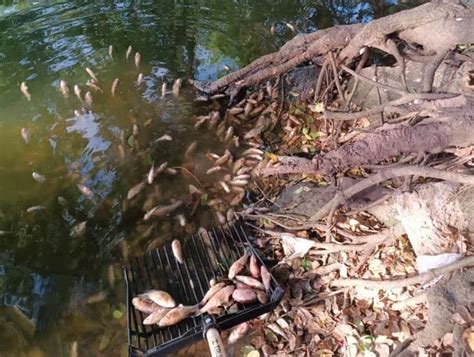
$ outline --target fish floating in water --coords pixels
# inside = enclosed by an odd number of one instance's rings
[[[143,74],[141,73],[139,73],[136,81],[136,85],[139,86],[143,83]]]
[[[81,193],[85,195],[86,197],[90,198],[94,196],[94,194],[92,190],[88,187],[85,185],[81,184],[77,184],[77,187]]]
[[[165,95],[167,90],[167,84],[165,81],[162,85],[161,89],[161,93],[162,99]]]
[[[46,181],[46,177],[45,176],[40,174],[36,172],[33,172],[32,174],[32,178],[39,183],[44,183]]]
[[[84,97],[84,102],[88,108],[91,108],[93,103],[93,100],[92,95],[90,91],[87,91]]]
[[[295,29],[295,27],[291,24],[287,22],[285,24],[287,28],[291,30],[292,32],[296,32]]]
[[[179,78],[178,79],[177,78],[173,84],[172,91],[172,92],[174,96],[179,96],[180,90],[182,84],[182,80],[183,79]]]
[[[21,134],[23,141],[24,139],[25,144],[27,144],[28,145],[30,141],[30,133],[28,129],[26,128],[22,128],[21,130]]]
[[[64,80],[61,79],[59,83],[59,88],[65,99],[66,97],[66,100],[69,96],[70,91],[69,88],[68,83]]]
[[[27,99],[29,101],[31,101],[31,94],[29,92],[29,88],[25,81],[20,84],[20,89],[21,91]]]
[[[119,79],[117,78],[115,78],[111,86],[111,93],[112,97],[115,97],[118,84],[119,84]]]
[[[133,198],[140,192],[145,188],[146,184],[145,182],[141,182],[129,189],[127,196],[127,199],[130,200]]]
[[[136,68],[139,68],[141,60],[141,54],[138,52],[136,52],[134,57],[134,61]]]
[[[26,210],[29,213],[45,210],[46,210],[46,207],[42,205],[38,205],[30,207]]]
[[[112,59],[113,61],[113,46],[111,45],[109,45],[108,50],[108,54],[111,60]]]
[[[131,52],[132,54],[132,47],[131,45],[127,48],[126,52],[125,57],[128,62],[128,60],[129,59]]]
[[[164,134],[164,135],[155,140],[155,143],[162,141],[172,141],[173,139],[173,137],[172,136],[168,134]]]
[[[79,86],[78,85],[74,85],[74,92],[77,98],[82,102],[83,102],[83,100],[81,94],[81,90]]]
[[[86,67],[85,70],[90,77],[96,82],[94,83],[98,83],[99,82],[95,74],[90,68]]]

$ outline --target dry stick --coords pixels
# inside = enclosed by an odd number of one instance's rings
[[[399,166],[381,170],[376,174],[353,185],[345,190],[337,192],[331,201],[327,203],[315,214],[310,219],[310,221],[315,222],[321,219],[334,209],[341,205],[345,200],[370,187],[392,178],[403,176],[414,175],[435,178],[443,180],[456,182],[465,184],[474,185],[474,175],[467,175],[439,170],[427,167],[423,167],[411,165],[401,165]]]
[[[366,47],[365,50],[361,59],[356,68],[355,73],[359,73],[368,60],[369,56],[369,51]],[[348,110],[353,97],[355,93],[358,86],[359,80],[358,76],[355,79],[354,85],[350,93],[348,98],[347,98],[345,106],[346,110]]]
[[[334,79],[336,86],[339,95],[342,100],[345,100],[344,93],[341,86],[339,79],[339,76],[335,61],[332,51],[329,51],[329,58],[332,66]]]
[[[402,279],[381,281],[362,279],[339,279],[333,280],[330,284],[331,286],[340,287],[361,287],[387,290],[388,289],[392,289],[401,288],[417,284],[423,284],[428,282],[441,275],[470,266],[474,266],[474,256],[471,256],[454,262],[443,267],[432,269],[424,273],[415,276]]]
[[[324,75],[327,70],[328,63],[328,59],[326,58],[324,61],[320,71],[315,89],[315,91],[314,100],[317,101],[319,97],[319,94],[321,90],[322,84],[324,77]]]
[[[427,292],[423,292],[421,293],[416,295],[410,298],[404,299],[406,300],[399,301],[391,305],[392,310],[397,310],[399,311],[410,305],[415,305],[423,303],[425,303],[427,298]]]

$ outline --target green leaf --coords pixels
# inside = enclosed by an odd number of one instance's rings
[[[115,309],[112,314],[113,318],[118,319],[116,320],[120,320],[123,316],[125,314],[121,311],[117,309]]]
[[[127,140],[128,145],[131,147],[133,147],[135,142],[135,139],[133,135],[130,135]]]
[[[310,261],[306,259],[303,259],[302,262],[302,266],[305,271],[309,271],[312,267],[312,265]]]
[[[305,136],[308,135],[309,131],[310,130],[306,127],[305,126],[302,130],[302,132]]]
[[[200,200],[202,205],[205,205],[208,199],[208,195],[209,194],[205,193],[201,195]]]

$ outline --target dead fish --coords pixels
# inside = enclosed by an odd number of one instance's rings
[[[148,184],[152,184],[153,183],[155,170],[154,163],[153,163],[149,171],[147,176],[147,180]]]
[[[246,335],[250,328],[250,325],[247,321],[236,326],[231,332],[229,336],[227,341],[228,345],[232,345],[236,343],[239,340]]]
[[[127,62],[132,51],[132,46],[130,45],[127,49],[126,51],[126,55],[125,55]]]
[[[267,294],[263,291],[260,290],[256,290],[257,300],[262,304],[266,304],[268,302],[268,298]]]
[[[167,88],[167,84],[165,81],[162,85],[161,90],[161,94],[162,98],[165,96]]]
[[[193,154],[197,147],[197,141],[193,141],[186,149],[184,154],[185,158],[188,158]]]
[[[173,84],[172,88],[172,92],[174,96],[179,96],[180,89],[182,84],[182,80],[183,79],[179,78],[178,79],[177,78]]]
[[[185,227],[186,225],[186,219],[184,215],[182,214],[178,214],[180,215],[176,215],[178,216],[176,217],[180,225],[180,226]]]
[[[254,278],[242,275],[236,275],[235,278],[238,281],[242,282],[247,285],[253,288],[259,289],[261,290],[265,290],[265,286],[258,280]]]
[[[87,221],[83,221],[73,227],[71,231],[71,236],[75,238],[79,238],[83,237],[86,231]]]
[[[74,115],[77,117],[81,116],[83,114],[78,110],[74,110]]]
[[[22,128],[21,130],[21,134],[23,141],[24,139],[25,144],[27,144],[28,146],[30,139],[30,133],[28,129],[26,128]]]
[[[230,184],[233,186],[246,187],[244,186],[248,185],[249,181],[247,180],[237,180],[233,179],[235,180],[230,181]]]
[[[195,185],[189,184],[188,189],[189,187],[189,191],[191,195],[195,194],[202,195],[203,193],[203,191],[197,188]]]
[[[140,297],[149,299],[160,306],[168,308],[172,308],[176,306],[176,304],[174,300],[169,293],[166,292],[161,290],[150,290],[140,295]]]
[[[125,262],[128,262],[129,258],[129,250],[128,245],[125,239],[121,238],[117,243],[118,246],[120,250],[122,257]]]
[[[232,297],[236,302],[243,303],[252,303],[256,301],[257,300],[257,296],[255,292],[251,289],[235,289],[233,292]]]
[[[161,173],[167,168],[168,164],[168,162],[165,162],[163,163],[156,169],[154,173],[154,177],[158,176]]]
[[[93,191],[88,187],[82,184],[77,184],[77,187],[81,192],[83,194],[87,197],[93,197],[94,195]]]
[[[212,287],[206,292],[201,302],[201,305],[205,305],[209,300],[211,298],[219,291],[225,287],[227,283],[221,282],[210,286]]]
[[[242,257],[241,257],[233,263],[229,269],[228,276],[229,279],[234,279],[234,277],[244,269],[249,257],[249,253],[246,251]]]
[[[97,92],[103,92],[103,90],[92,80],[87,80],[86,82],[86,86],[92,89]]]
[[[144,219],[146,221],[152,217],[152,216],[161,217],[165,216],[180,207],[183,203],[183,201],[177,200],[177,201],[169,205],[165,206],[158,206],[154,207],[145,214]]]
[[[165,134],[159,138],[155,140],[155,143],[162,141],[172,141],[173,139],[173,137],[172,136],[168,134]]]
[[[140,297],[134,297],[132,300],[132,305],[138,310],[145,313],[150,314],[160,309],[159,305],[148,299]]]
[[[228,302],[235,288],[232,284],[223,288],[213,295],[203,307],[202,307],[200,311],[201,313],[205,313],[209,311],[214,308],[221,306]]]
[[[241,153],[242,156],[255,155],[262,155],[265,153],[261,150],[256,148],[250,148]]]
[[[85,70],[90,77],[97,83],[99,82],[95,74],[90,68],[86,67]]]
[[[70,91],[67,82],[64,80],[60,80],[59,84],[59,88],[64,97],[67,98],[69,97],[69,93]]]
[[[229,209],[228,210],[226,214],[226,218],[228,222],[231,222],[234,218],[235,213],[233,209],[231,208]]]
[[[287,22],[285,24],[287,28],[288,28],[293,32],[295,32],[295,27],[291,24]]]
[[[228,141],[232,138],[234,131],[233,127],[231,126],[227,129],[224,139],[224,141]]]
[[[71,344],[70,355],[70,357],[78,357],[78,343],[79,342],[75,341]]]
[[[136,185],[129,189],[127,196],[127,199],[130,200],[134,197],[146,186],[145,182],[140,182],[140,183]]]
[[[235,188],[236,189],[241,189],[244,191],[238,192],[238,194],[231,200],[230,204],[231,206],[235,206],[239,204],[243,199],[244,198],[246,193],[244,189],[240,187],[233,187],[233,192]]]
[[[192,306],[178,306],[171,310],[159,321],[158,326],[161,327],[171,326],[176,324],[185,319],[199,312],[199,305],[194,305]]]
[[[40,183],[44,183],[46,179],[46,177],[45,176],[40,174],[36,172],[33,172],[32,174],[32,178],[36,181]]]
[[[68,201],[63,197],[62,196],[58,196],[57,201],[58,199],[58,204],[62,205],[60,206],[66,207],[68,205]]]
[[[93,100],[92,95],[90,91],[87,91],[84,97],[84,101],[87,107],[92,107]]]
[[[143,83],[143,74],[141,73],[139,73],[137,79],[136,83],[138,87],[139,86]]]
[[[137,124],[133,124],[133,128],[132,132],[134,136],[138,136],[139,134],[139,129]]]
[[[111,59],[113,59],[113,46],[111,45],[109,45],[108,50],[108,54]]]
[[[108,266],[107,273],[107,280],[109,284],[109,286],[113,289],[115,285],[115,271],[113,263]]]
[[[229,110],[229,114],[234,115],[240,114],[240,113],[244,112],[244,109],[239,107],[235,107],[230,109]]]
[[[166,168],[165,171],[168,174],[172,175],[176,175],[178,172],[178,170],[171,168]]]
[[[183,264],[184,262],[182,248],[182,246],[179,240],[175,239],[172,243],[172,251],[175,258],[180,264]]]
[[[74,84],[74,92],[77,98],[82,102],[83,102],[82,96],[81,95],[81,91],[80,87],[76,84],[75,86]]]
[[[232,69],[228,66],[224,64],[223,67],[224,70],[228,72]]]
[[[26,210],[29,214],[30,213],[38,211],[45,210],[46,208],[45,206],[41,205],[38,205],[30,207]]]
[[[31,94],[29,92],[29,88],[26,83],[27,82],[22,82],[20,85],[20,89],[23,94],[24,94],[28,101],[31,101]]]
[[[252,276],[257,279],[260,277],[260,269],[256,258],[255,255],[252,254],[250,258],[249,269]]]
[[[215,213],[218,221],[219,223],[219,224],[223,225],[227,222],[226,219],[226,218],[221,212],[217,211]]]
[[[276,31],[275,29],[275,25],[273,23],[270,29],[271,34],[273,34],[274,35]]]
[[[266,291],[267,291],[270,289],[271,283],[271,275],[270,273],[265,266],[262,265],[260,268],[260,272],[262,280],[264,286]]]
[[[99,292],[89,296],[86,300],[86,304],[93,304],[98,303],[105,300],[107,296],[107,293],[104,291],[100,291],[102,292]]]
[[[136,51],[134,59],[135,65],[138,69],[140,64],[141,59],[141,55],[138,51],[137,53]]]
[[[225,182],[221,181],[219,181],[219,183],[222,187],[226,193],[230,193],[231,192],[229,187]]]
[[[211,168],[206,171],[206,174],[209,175],[213,174],[214,173],[218,172],[222,170],[222,167],[218,166]]]
[[[151,325],[158,324],[163,318],[167,313],[171,311],[170,309],[161,307],[155,304],[155,311],[151,312],[149,316],[145,319],[143,321],[143,325]]]
[[[111,86],[111,93],[112,97],[115,97],[117,87],[119,83],[119,79],[117,78],[115,78]]]

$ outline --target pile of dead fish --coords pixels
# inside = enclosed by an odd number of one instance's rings
[[[177,305],[175,301],[169,293],[159,290],[152,290],[133,298],[132,303],[136,309],[148,315],[143,321],[143,325],[153,325],[157,324],[160,327],[166,327],[174,325],[189,317],[196,316],[206,313],[219,315],[225,310],[229,313],[235,313],[239,311],[239,304],[250,304],[258,302],[264,305],[268,300],[268,294],[270,290],[271,276],[268,270],[263,265],[259,266],[256,256],[247,252],[232,264],[229,270],[227,279],[219,282],[213,281],[210,282],[210,288],[202,299],[198,304],[190,306]]]

